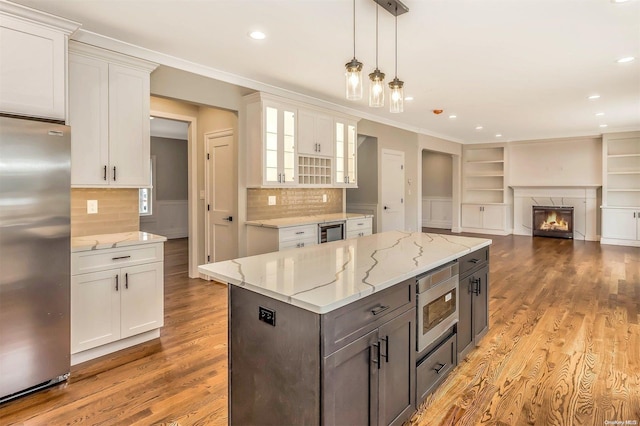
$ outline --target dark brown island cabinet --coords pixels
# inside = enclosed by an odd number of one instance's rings
[[[460,267],[459,292],[459,319],[457,327],[457,341],[458,361],[463,360],[469,352],[477,346],[482,338],[488,332],[489,324],[489,246],[471,253],[459,259]]]
[[[325,314],[318,314],[250,291],[237,286],[229,286],[230,425],[400,425],[415,412],[415,279],[412,278]]]

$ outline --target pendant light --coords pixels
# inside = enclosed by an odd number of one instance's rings
[[[390,113],[403,113],[403,107],[404,93],[403,88],[404,82],[398,79],[397,74],[397,52],[398,48],[397,37],[397,13],[396,11],[395,20],[395,78],[388,84],[391,90],[390,103]]]
[[[378,6],[376,6],[376,67],[373,72],[369,74],[370,83],[369,94],[369,107],[384,107],[384,82],[385,74],[381,72],[378,68]]]
[[[352,60],[345,65],[346,69],[345,78],[346,76],[346,98],[349,100],[358,100],[362,99],[363,91],[362,70],[363,64],[356,59],[355,54],[356,39],[355,0],[353,0],[353,33],[354,55]]]

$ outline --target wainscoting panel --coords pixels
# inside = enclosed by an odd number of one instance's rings
[[[426,227],[446,229],[451,229],[452,225],[452,199],[443,197],[422,197],[422,226]]]
[[[164,200],[160,201],[156,201],[153,207],[153,214],[150,216],[142,216],[140,219],[140,230],[143,231],[165,236],[169,239],[182,238],[188,237],[188,200]]]

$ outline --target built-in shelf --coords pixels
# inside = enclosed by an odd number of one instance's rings
[[[331,158],[325,158],[306,156],[298,156],[298,183],[302,185],[321,185],[325,186],[331,184],[332,169],[331,168]]]
[[[467,146],[463,147],[463,187],[462,202],[467,204],[484,205],[497,205],[506,203],[507,195],[507,187],[505,174],[506,168],[505,166],[506,162],[505,147],[501,144],[486,144],[482,145]],[[467,215],[472,214],[473,210],[468,208]]]
[[[640,157],[640,154],[615,154],[611,155],[611,154],[606,157],[611,158],[619,158],[636,157]]]
[[[465,162],[470,163],[478,164],[497,163],[504,163],[504,160],[468,160]]]

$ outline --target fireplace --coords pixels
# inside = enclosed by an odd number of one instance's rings
[[[574,208],[567,206],[539,206],[533,205],[532,226],[533,236],[541,236],[573,239],[573,224]]]

